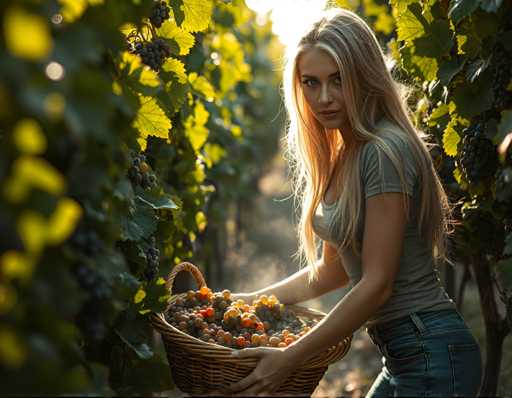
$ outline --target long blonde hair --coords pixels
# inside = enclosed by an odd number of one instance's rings
[[[321,18],[308,28],[296,45],[288,48],[283,77],[283,93],[290,123],[284,138],[285,155],[289,161],[298,222],[298,237],[299,247],[296,255],[301,266],[311,265],[310,281],[318,276],[317,259],[317,241],[313,228],[314,213],[322,198],[340,153],[343,161],[338,174],[333,176],[333,183],[339,187],[345,181],[340,196],[336,203],[333,220],[336,225],[329,226],[339,233],[340,242],[337,248],[339,253],[349,246],[359,257],[361,253],[357,237],[357,222],[360,216],[360,205],[363,198],[360,180],[359,154],[364,144],[372,140],[389,157],[397,171],[404,187],[404,165],[399,154],[378,135],[375,128],[378,121],[385,118],[400,128],[393,131],[409,144],[417,167],[421,192],[418,230],[423,239],[427,240],[436,264],[440,259],[451,263],[447,257],[447,235],[453,232],[450,228],[452,211],[448,198],[438,177],[429,153],[429,146],[434,145],[424,141],[427,136],[413,125],[410,118],[411,112],[407,104],[407,98],[410,92],[405,86],[394,80],[386,65],[386,58],[374,34],[365,22],[353,12],[343,9],[329,9]],[[338,130],[326,129],[316,120],[303,95],[298,68],[298,59],[302,53],[313,48],[319,48],[327,52],[337,64],[342,81],[344,104],[354,139],[346,144]],[[407,211],[409,207],[408,197],[404,192],[403,198]]]

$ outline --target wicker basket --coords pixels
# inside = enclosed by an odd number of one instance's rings
[[[181,391],[191,394],[210,394],[244,378],[254,369],[257,363],[257,359],[251,358],[233,358],[229,356],[233,349],[201,340],[185,333],[174,327],[167,322],[164,315],[165,312],[151,315],[151,322],[154,328],[161,334],[165,347],[174,382]],[[276,394],[297,395],[312,394],[330,364],[339,360],[347,353],[350,347],[352,335],[334,346],[310,359],[294,372],[281,386]],[[166,285],[171,293],[175,276],[182,271],[187,271],[191,273],[200,288],[206,285],[204,278],[196,266],[188,262],[182,262],[174,267],[167,280]],[[300,318],[321,320],[326,314],[318,311],[294,305],[289,306]],[[186,293],[182,293],[170,297],[169,306],[179,297],[185,298]]]

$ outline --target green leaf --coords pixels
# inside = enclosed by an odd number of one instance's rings
[[[150,340],[151,330],[144,319],[138,317],[137,319],[131,320],[126,319],[114,329],[117,335],[136,353],[139,358],[146,360],[152,358],[154,354],[146,342]]]
[[[501,6],[503,2],[503,0],[481,0],[480,8],[490,13],[496,13],[497,11]]]
[[[426,35],[419,37],[414,40],[415,49],[414,51],[417,56],[426,56],[432,58],[439,58],[444,55],[448,54],[453,44],[452,33],[449,27],[448,21],[444,19],[433,20],[433,22],[426,31]]]
[[[493,139],[493,143],[498,146],[502,141],[508,134],[512,132],[512,110],[506,110],[501,113],[501,118],[500,122],[498,126],[498,131],[496,135]]]
[[[157,197],[147,193],[136,196],[136,198],[145,204],[151,207],[155,210],[165,209],[168,210],[178,209],[179,207],[172,201],[170,197],[166,196]]]
[[[455,22],[453,23],[458,23],[461,19],[470,15],[476,10],[481,0],[452,0],[448,14],[448,16]]]
[[[453,93],[453,100],[456,104],[459,115],[468,119],[481,113],[491,108],[494,99],[494,95],[492,89],[492,80],[487,69],[480,78],[473,83],[465,83],[455,89]]]
[[[127,217],[121,220],[121,240],[130,240],[137,241],[144,237],[148,237],[156,231],[157,223],[153,209],[146,205],[140,205],[136,207],[135,215]]]
[[[170,2],[174,16],[174,18],[178,26],[182,24],[185,17],[185,15],[182,9],[183,4],[183,0],[175,0]]]
[[[424,35],[426,28],[428,28],[428,24],[421,13],[421,6],[415,2],[409,6],[404,12],[399,14],[396,19],[398,39],[407,43],[411,43],[415,39]]]
[[[448,86],[451,81],[456,74],[462,69],[466,62],[466,59],[462,57],[451,57],[450,59],[441,63],[438,74],[441,82],[444,86]]]

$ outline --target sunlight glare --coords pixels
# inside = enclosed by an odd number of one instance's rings
[[[270,18],[272,22],[272,30],[279,38],[284,45],[291,45],[296,41],[306,27],[319,17],[320,13],[326,8],[326,0],[282,0],[278,1],[272,0],[246,0],[247,6],[257,12],[259,16],[264,15],[270,12]]]

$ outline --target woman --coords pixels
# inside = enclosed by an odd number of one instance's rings
[[[257,368],[244,379],[230,386],[228,392],[244,395],[254,395],[274,392],[301,362],[337,343],[364,325],[382,354],[383,367],[367,396],[474,396],[478,392],[481,376],[481,355],[479,346],[437,277],[436,265],[446,261],[446,241],[451,221],[451,211],[446,195],[433,167],[424,137],[411,123],[405,97],[387,69],[384,55],[373,33],[363,20],[350,11],[337,9],[329,11],[307,31],[289,56],[285,69],[284,94],[291,122],[287,135],[287,151],[293,167],[296,198],[302,203],[299,224],[299,258],[307,266],[286,279],[256,292],[235,295],[250,301],[260,294],[275,294],[283,304],[293,304],[313,298],[350,283],[352,288],[317,326],[286,348],[259,347],[241,350],[233,355],[260,358]],[[316,244],[319,237],[322,242],[322,257],[316,260]]]

